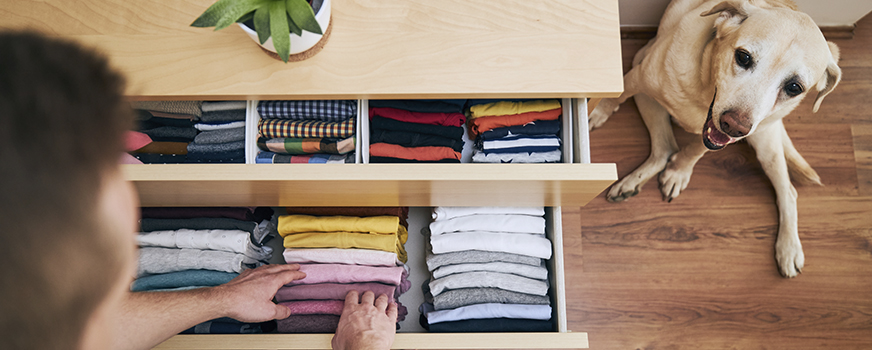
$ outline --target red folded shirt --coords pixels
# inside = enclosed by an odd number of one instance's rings
[[[375,116],[379,116],[399,121],[431,125],[450,126],[460,127],[466,122],[466,117],[460,113],[429,113],[415,112],[392,108],[381,107],[379,108],[370,108],[370,120]]]
[[[445,159],[455,159],[460,160],[462,154],[449,147],[426,146],[424,147],[405,147],[397,145],[385,143],[376,143],[370,145],[370,154],[373,156],[397,158],[424,161],[433,161]]]
[[[558,108],[556,109],[539,112],[530,112],[513,115],[489,116],[481,117],[471,120],[469,127],[472,134],[476,136],[484,132],[495,128],[520,125],[524,125],[533,121],[542,120],[557,120],[562,113],[562,109]]]

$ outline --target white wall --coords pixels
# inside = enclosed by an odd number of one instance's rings
[[[807,13],[821,26],[829,26],[852,25],[872,10],[872,0],[794,0],[802,11]],[[619,0],[620,20],[622,26],[657,26],[662,15],[670,0]]]

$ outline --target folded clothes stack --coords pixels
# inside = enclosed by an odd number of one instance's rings
[[[551,242],[545,235],[544,209],[540,207],[435,207],[433,213],[433,222],[421,232],[430,238],[426,262],[433,278],[423,285],[425,303],[420,306],[422,326],[432,332],[540,332],[553,330],[549,295],[548,272],[543,260],[551,258]]]
[[[308,101],[260,101],[256,107],[261,118],[258,125],[259,130],[258,143],[259,151],[255,163],[354,163],[355,139],[355,120],[357,113],[357,100],[310,100]]]
[[[369,150],[371,163],[407,163],[416,162],[439,163],[459,163],[463,146],[463,128],[466,118],[462,113],[466,100],[373,100],[369,102],[370,132],[370,141]]]
[[[221,285],[230,281],[244,270],[265,264],[271,257],[273,248],[262,245],[275,235],[275,226],[270,222],[274,211],[269,208],[230,208],[211,207],[207,208],[141,208],[140,232],[136,238],[140,247],[137,277],[131,285],[131,290],[136,292],[147,291],[151,292],[184,290]],[[275,330],[275,322],[249,324],[230,319],[224,318],[209,321],[196,326],[182,333],[259,333]]]
[[[401,321],[408,312],[398,301],[399,296],[409,290],[408,270],[405,265],[407,258],[404,245],[408,237],[407,224],[408,208],[388,207],[319,207],[309,208],[287,208],[288,214],[279,217],[278,231],[284,238],[284,258],[287,263],[301,264],[300,270],[306,273],[306,277],[280,288],[275,300],[291,309],[291,317],[278,321],[278,333],[335,333],[347,293],[352,290],[362,293],[372,291],[377,295],[386,294],[391,302],[398,302],[398,313]]]
[[[475,145],[472,158],[473,162],[488,163],[547,163],[558,162],[562,159],[559,118],[562,113],[560,100],[469,100],[469,133],[475,137]]]
[[[197,101],[147,101],[132,103],[137,112],[139,139],[147,140],[133,149],[134,157],[143,163],[244,163],[246,103],[242,101],[205,102]]]

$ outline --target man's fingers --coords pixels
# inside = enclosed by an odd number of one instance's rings
[[[371,291],[367,291],[361,296],[361,300],[360,302],[361,304],[372,305],[374,304],[375,294]]]
[[[381,294],[375,301],[374,306],[381,312],[385,312],[388,305],[388,299],[387,295],[383,294]]]
[[[261,271],[267,273],[281,273],[285,271],[298,271],[301,267],[297,264],[267,264],[269,265],[264,265],[257,268],[252,271]]]
[[[279,320],[287,318],[291,315],[291,311],[288,307],[281,305],[276,304],[275,307],[275,315],[274,319]]]
[[[306,274],[303,272],[295,270],[289,270],[283,271],[274,275],[280,280],[280,281],[283,286],[293,281],[302,279],[306,277]]]
[[[388,305],[386,312],[392,323],[396,323],[398,316],[398,307],[396,303],[392,302]]]
[[[352,306],[357,305],[360,303],[359,296],[357,291],[352,290],[347,293],[345,301],[345,308],[348,308]]]

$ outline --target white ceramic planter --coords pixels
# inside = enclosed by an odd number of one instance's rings
[[[301,36],[296,35],[292,33],[287,33],[290,37],[290,55],[299,54],[312,48],[316,45],[323,39],[324,35],[315,34],[304,30]],[[321,27],[323,33],[327,33],[331,18],[331,0],[324,0],[319,10],[315,15],[316,20]],[[258,36],[256,31],[237,22],[237,25],[245,31],[252,40],[266,50],[276,54],[276,50],[272,41],[272,37],[268,38],[264,44],[259,44]]]

